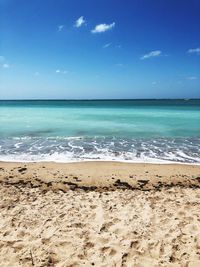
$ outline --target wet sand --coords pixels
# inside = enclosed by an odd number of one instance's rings
[[[180,266],[189,267],[200,266],[200,166],[175,164],[139,164],[108,162],[89,162],[65,164],[61,163],[10,163],[0,162],[0,266],[138,266]]]

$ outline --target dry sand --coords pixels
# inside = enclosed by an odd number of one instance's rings
[[[6,163],[0,162],[0,266],[6,267],[29,266],[89,266],[98,266],[102,267],[123,266],[146,267],[165,266],[200,267],[200,166],[184,165],[137,164],[104,162],[90,162],[66,164],[56,163]]]

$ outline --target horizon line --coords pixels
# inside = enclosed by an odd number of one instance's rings
[[[63,98],[53,99],[43,98],[45,99],[39,98],[34,98],[16,99],[0,99],[0,101],[130,101],[134,100],[138,101],[143,100],[186,100],[184,101],[193,100],[200,100],[200,96],[199,98],[104,98],[100,98],[92,99],[94,98],[84,99],[75,99],[77,98],[71,99],[65,99]]]

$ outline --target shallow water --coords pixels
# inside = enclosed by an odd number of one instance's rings
[[[43,160],[63,161],[86,160],[93,160],[97,159],[106,160],[126,160],[144,162],[153,162],[168,161],[194,163],[200,163],[200,100],[124,100],[116,101],[110,101],[0,101],[0,160],[34,161]]]

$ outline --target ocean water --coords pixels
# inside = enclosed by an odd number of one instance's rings
[[[200,163],[200,100],[141,100],[71,101],[2,101],[0,103],[0,160],[13,161],[59,161],[64,162],[84,160],[114,160],[140,162],[175,162]]]

